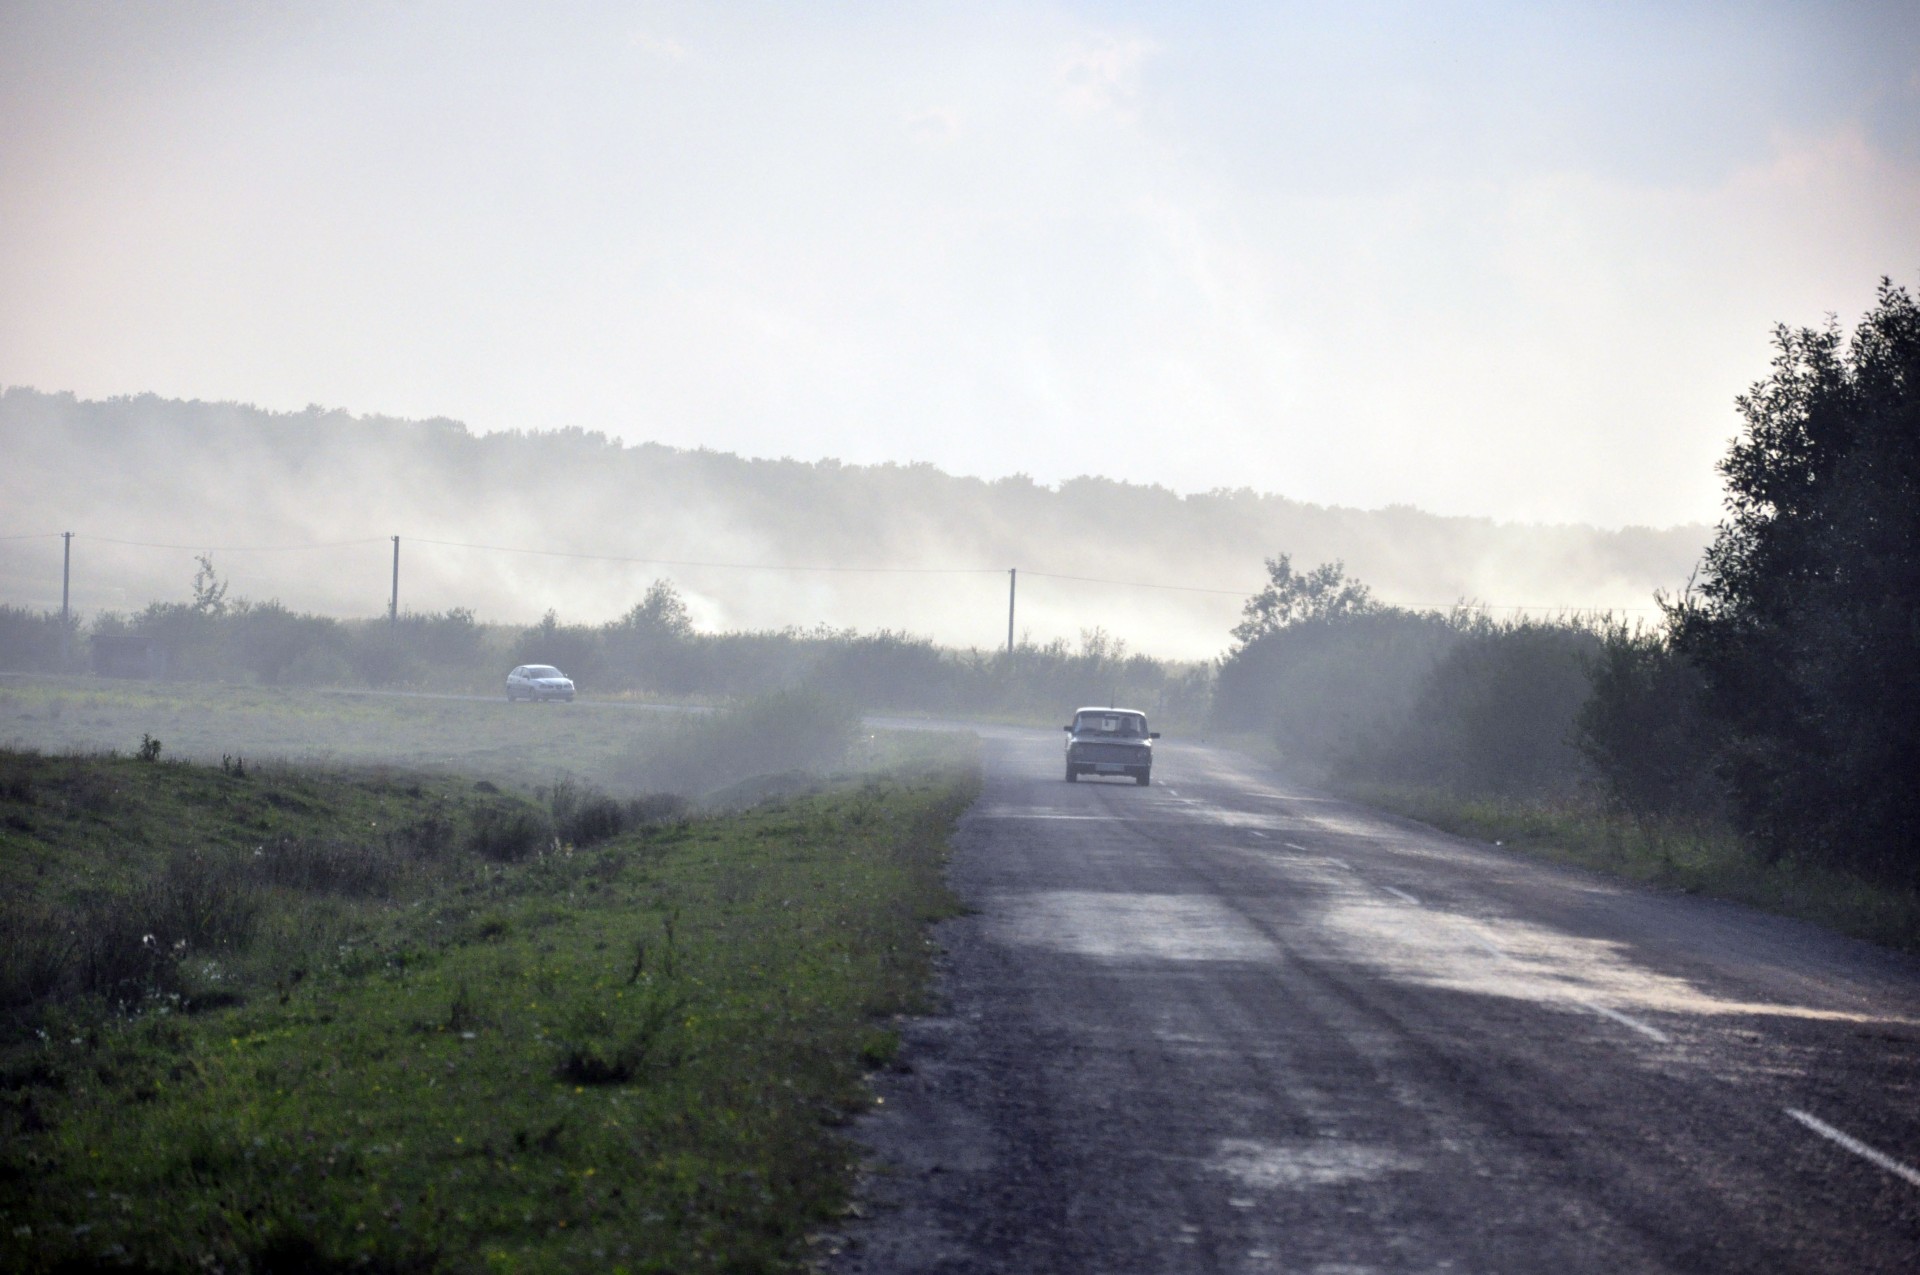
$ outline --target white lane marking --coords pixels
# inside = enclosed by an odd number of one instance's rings
[[[1334,858],[1328,858],[1326,861],[1346,871],[1352,871],[1351,865],[1342,859]]]
[[[1249,829],[1250,834],[1254,837],[1264,839],[1266,838],[1266,834],[1256,829]]]
[[[1384,890],[1407,902],[1416,906],[1420,906],[1420,900],[1411,894],[1405,891],[1392,886],[1381,886]]]
[[[1671,1039],[1666,1033],[1626,1014],[1592,1002],[1581,1000],[1576,1003],[1589,1010],[1642,1034],[1659,1043],[1670,1043]]]
[[[1285,842],[1284,845],[1288,848],[1293,850],[1305,852],[1306,848],[1295,843],[1289,842]]]
[[[1480,935],[1474,934],[1469,937],[1476,945],[1496,958],[1505,961],[1511,961],[1511,955]]]
[[[990,810],[983,813],[983,817],[998,819],[1116,822],[1123,822],[1120,816],[1104,815],[1091,815],[1001,810]]]
[[[1804,1111],[1793,1108],[1785,1108],[1786,1114],[1811,1130],[1915,1186],[1920,1186],[1920,1171],[1858,1140]]]
[[[1167,785],[1164,790],[1169,794],[1176,797],[1179,796],[1178,790]]]

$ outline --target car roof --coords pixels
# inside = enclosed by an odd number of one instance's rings
[[[1118,708],[1103,706],[1085,706],[1074,711],[1076,716],[1083,714],[1112,715],[1128,715],[1145,717],[1144,711],[1127,708]]]

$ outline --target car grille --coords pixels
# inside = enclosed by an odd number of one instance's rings
[[[1151,756],[1149,750],[1141,746],[1112,743],[1079,743],[1074,746],[1074,759],[1076,763],[1120,763],[1130,765],[1148,764]]]

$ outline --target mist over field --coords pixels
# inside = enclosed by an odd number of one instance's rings
[[[657,577],[671,578],[705,631],[817,626],[905,630],[960,647],[1004,644],[1008,567],[1019,567],[1018,629],[1038,643],[1099,627],[1141,652],[1200,659],[1221,652],[1245,598],[1264,582],[1263,558],[1286,551],[1299,563],[1341,559],[1385,601],[1423,608],[1473,601],[1510,616],[1516,608],[1645,611],[1655,590],[1682,587],[1709,535],[1706,527],[1599,529],[1320,506],[1244,489],[1193,494],[1087,476],[1049,487],[1018,476],[991,482],[946,474],[929,465],[840,465],[618,442],[593,429],[479,435],[451,419],[412,421],[313,408],[297,413],[144,396],[95,402],[13,386],[0,395],[0,445],[11,460],[0,480],[6,534],[36,536],[0,541],[0,594],[22,606],[59,607],[61,531],[74,531],[72,605],[86,615],[186,598],[198,551],[209,551],[235,596],[348,617],[383,614],[389,599],[392,535],[401,536],[400,607],[423,612],[469,606],[483,622],[530,623],[551,607],[564,621],[598,623],[625,612]],[[1090,444],[1087,468],[1097,471],[1103,455]]]

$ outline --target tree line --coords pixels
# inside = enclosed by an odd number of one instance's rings
[[[673,583],[657,579],[624,614],[605,624],[567,623],[551,610],[532,626],[487,625],[466,608],[356,621],[293,611],[278,602],[230,597],[210,555],[201,555],[188,600],[152,603],[136,614],[105,612],[85,622],[14,606],[0,606],[0,667],[22,671],[111,673],[286,686],[359,686],[501,694],[507,669],[522,662],[558,665],[587,693],[738,699],[803,688],[862,709],[1026,716],[1065,714],[1079,704],[1125,702],[1181,723],[1200,724],[1207,712],[1212,670],[1203,663],[1164,660],[1129,651],[1125,642],[1095,627],[1074,642],[1020,643],[1014,651],[946,648],[925,637],[889,630],[870,632],[822,627],[712,633],[697,631]]]
[[[1285,554],[1268,562],[1269,584],[1249,604],[1218,674],[1214,714],[1223,725],[1265,732],[1282,754],[1348,780],[1433,785],[1459,794],[1551,800],[1595,793],[1639,824],[1731,828],[1763,859],[1837,868],[1901,887],[1920,886],[1920,481],[1920,309],[1907,291],[1883,279],[1875,304],[1848,337],[1833,320],[1822,328],[1776,328],[1772,372],[1737,400],[1744,426],[1720,464],[1727,513],[1690,586],[1677,597],[1662,597],[1660,622],[1638,627],[1603,618],[1497,623],[1474,611],[1420,612],[1381,605],[1336,562],[1299,573]]]

